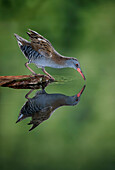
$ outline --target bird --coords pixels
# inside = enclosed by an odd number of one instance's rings
[[[30,41],[28,41],[20,36],[14,33],[15,38],[16,37],[19,47],[20,48],[22,52],[28,60],[29,61],[25,63],[25,65],[33,74],[38,75],[28,66],[30,63],[34,63],[38,68],[41,68],[44,73],[50,78],[54,80],[55,80],[45,69],[45,67],[60,68],[64,68],[68,67],[73,68],[79,72],[83,78],[85,80],[86,80],[84,75],[80,67],[80,65],[79,61],[75,58],[71,57],[67,57],[60,54],[56,51],[52,45],[49,40],[48,40],[38,33],[37,32],[30,29],[29,28],[29,32],[27,32],[28,35],[30,39]]]
[[[28,96],[32,91],[32,90],[25,96],[27,100],[27,101],[23,106],[19,114],[18,119],[16,123],[17,123],[26,118],[31,117],[32,117],[32,120],[27,124],[30,125],[34,125],[28,130],[30,131],[37,127],[40,124],[44,121],[48,119],[56,109],[62,106],[73,106],[78,104],[80,100],[81,95],[83,92],[86,86],[87,85],[84,85],[80,92],[77,94],[73,96],[67,96],[63,94],[55,93],[49,94],[44,90],[37,91],[37,92],[34,97],[30,98]]]

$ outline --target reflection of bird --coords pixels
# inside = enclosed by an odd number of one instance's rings
[[[24,39],[16,34],[14,34],[18,42],[18,44],[21,50],[27,59],[29,60],[25,65],[34,75],[35,73],[28,65],[28,64],[33,63],[37,65],[37,67],[43,68],[42,69],[42,71],[46,74],[51,78],[54,79],[50,74],[45,71],[45,67],[59,68],[63,68],[68,67],[76,69],[82,76],[84,79],[85,81],[85,76],[84,76],[82,71],[81,70],[80,65],[77,59],[75,58],[69,57],[65,57],[59,54],[53,47],[49,41],[42,36],[36,32],[29,29],[30,32],[27,32],[31,40],[31,42],[28,41]]]
[[[49,118],[54,110],[55,110],[59,107],[66,105],[71,106],[78,104],[79,100],[80,102],[80,97],[85,88],[85,85],[80,92],[76,95],[72,96],[68,96],[61,94],[47,94],[44,90],[42,91],[38,91],[34,97],[32,98],[28,98],[27,96],[29,95],[26,95],[26,97],[28,100],[24,105],[21,110],[17,121],[18,122],[28,117],[32,117],[32,119],[28,125],[33,124],[32,128],[28,131],[30,131],[40,124],[41,123]],[[30,93],[31,92],[27,93],[30,94]]]

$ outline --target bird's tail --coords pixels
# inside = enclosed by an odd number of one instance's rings
[[[16,37],[19,47],[27,59],[30,59],[32,56],[31,50],[32,51],[31,43],[25,39],[16,34],[13,35]]]
[[[23,45],[30,45],[30,42],[20,36],[16,34],[13,35],[16,37],[16,38],[18,42],[19,47]]]
[[[18,120],[15,122],[17,123],[26,118],[25,115],[24,116],[21,112],[18,117]]]

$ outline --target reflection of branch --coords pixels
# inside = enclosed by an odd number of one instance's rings
[[[48,77],[44,75],[21,75],[19,76],[0,76],[0,86],[4,87],[8,87],[18,89],[39,89],[42,85],[42,88],[44,88],[50,83],[54,81]]]

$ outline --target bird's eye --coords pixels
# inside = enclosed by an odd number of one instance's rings
[[[75,65],[78,67],[78,64]]]

